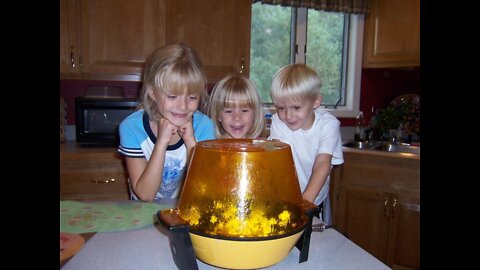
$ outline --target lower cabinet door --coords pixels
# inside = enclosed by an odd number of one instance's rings
[[[78,156],[62,158],[61,162],[60,181],[60,198],[63,200],[73,199],[71,200],[104,200],[129,199],[127,176],[121,159],[117,158],[112,155],[111,157],[83,158]]]
[[[390,209],[387,207],[389,202],[389,194],[383,192],[361,187],[342,186],[340,189],[340,195],[338,208],[343,210],[339,213],[338,222],[338,226],[344,235],[352,241],[386,264],[387,254],[388,217]]]
[[[388,243],[388,255],[387,264],[394,269],[420,269],[420,200],[419,196],[399,194],[393,198],[395,205],[392,205],[392,212],[390,216]]]

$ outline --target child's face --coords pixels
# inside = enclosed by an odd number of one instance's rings
[[[155,95],[152,90],[150,97],[156,101],[159,113],[173,124],[177,126],[182,126],[190,120],[194,113],[198,109],[200,98],[198,95],[167,95],[161,91],[157,91]]]
[[[275,103],[276,108],[279,119],[283,122],[293,131],[300,129],[307,130],[312,126],[315,118],[314,114],[314,110],[321,104],[321,97],[317,97],[316,99],[291,99],[283,100],[279,102]]]
[[[235,138],[247,138],[247,134],[253,124],[254,120],[254,111],[252,108],[245,106],[239,106],[238,104],[234,104],[234,105],[230,107],[226,107],[220,112],[219,117],[219,121],[224,129],[230,137]]]

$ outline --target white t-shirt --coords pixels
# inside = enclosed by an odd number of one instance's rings
[[[319,153],[326,153],[332,155],[331,165],[336,165],[344,163],[340,130],[340,123],[338,119],[330,113],[321,109],[315,111],[315,119],[311,128],[307,130],[299,129],[295,131],[290,130],[287,125],[280,120],[277,114],[273,115],[269,139],[277,139],[290,145],[301,190],[303,192],[308,184],[316,157]],[[313,202],[318,205],[324,201],[328,193],[329,189],[330,176],[329,174],[319,194]]]

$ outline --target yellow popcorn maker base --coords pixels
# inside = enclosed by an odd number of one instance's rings
[[[194,270],[198,269],[196,258],[208,264],[219,267],[230,269],[254,269],[267,267],[278,263],[287,257],[294,245],[300,250],[299,263],[307,261],[308,257],[313,216],[319,214],[319,208],[315,205],[305,201],[305,204],[311,207],[307,211],[308,219],[307,223],[298,230],[293,231],[283,235],[270,237],[242,238],[231,238],[206,236],[194,233],[189,231],[190,227],[187,222],[178,217],[178,210],[174,209],[161,210],[157,212],[157,217],[161,225],[167,228],[171,251],[175,262],[179,270]]]
[[[220,267],[232,269],[254,269],[261,268],[276,264],[288,256],[291,249],[298,240],[303,232],[303,230],[290,236],[283,236],[276,239],[268,240],[249,241],[216,239],[211,237],[200,236],[192,233],[190,235],[193,246],[196,253],[196,257],[206,263]]]

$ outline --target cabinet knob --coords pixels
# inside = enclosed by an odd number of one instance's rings
[[[240,65],[240,73],[243,74],[244,73],[244,69],[245,65],[244,62],[244,58],[242,55]]]
[[[388,217],[388,207],[389,201],[388,197],[385,197],[384,204],[384,215],[387,219]]]
[[[393,198],[392,209],[392,218],[396,217],[395,216],[395,211],[397,202],[397,198]]]
[[[74,68],[75,68],[75,64],[74,53],[74,46],[71,46],[71,51],[70,55],[71,61],[71,67]]]

